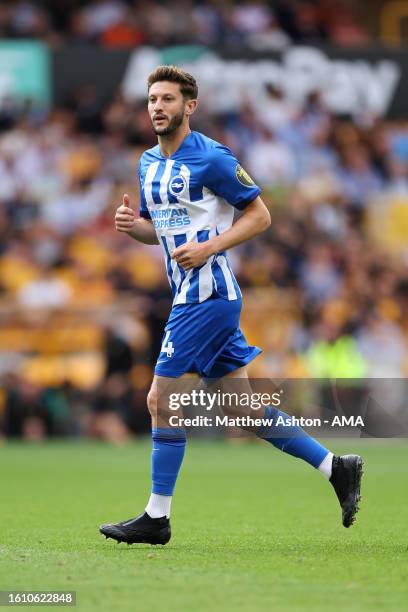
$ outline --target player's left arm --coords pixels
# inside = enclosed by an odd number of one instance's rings
[[[229,230],[212,238],[208,241],[199,243],[193,242],[183,244],[174,250],[172,256],[185,270],[202,265],[214,254],[225,251],[250,239],[266,230],[271,224],[270,212],[259,195],[243,209],[242,214]]]

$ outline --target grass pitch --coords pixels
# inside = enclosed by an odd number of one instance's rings
[[[144,611],[161,610],[193,611],[326,610],[407,610],[408,592],[408,445],[402,442],[346,440],[329,445],[338,453],[359,451],[365,459],[361,509],[355,526],[347,530],[340,525],[340,508],[330,484],[310,467],[262,443],[243,444],[190,442],[173,502],[172,539],[166,547],[117,544],[100,536],[98,526],[103,522],[123,520],[142,512],[149,492],[150,442],[146,439],[121,448],[89,443],[51,443],[43,445],[4,444],[0,449],[1,532],[0,547],[0,590],[77,590],[77,609],[91,612],[103,610]]]

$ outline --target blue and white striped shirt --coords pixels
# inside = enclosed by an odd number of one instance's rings
[[[198,132],[191,132],[172,156],[168,158],[163,156],[158,145],[144,152],[139,163],[139,175],[141,199],[140,216],[152,220],[160,243],[165,252],[167,272],[173,295],[173,305],[202,302],[213,296],[234,300],[241,297],[240,289],[229,264],[226,252],[217,253],[201,266],[186,271],[170,257],[174,249],[187,242],[203,242],[229,229],[232,225],[234,213],[233,207],[242,210],[259,195],[261,191],[239,164],[229,149]]]

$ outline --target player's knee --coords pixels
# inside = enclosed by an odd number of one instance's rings
[[[151,389],[148,394],[147,397],[147,404],[149,412],[153,419],[157,419],[157,392],[153,389]]]

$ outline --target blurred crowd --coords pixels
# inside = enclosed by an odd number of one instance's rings
[[[55,48],[67,42],[74,44],[98,44],[111,48],[128,48],[146,44],[158,46],[195,43],[241,49],[243,45],[259,50],[281,50],[293,42],[310,44],[329,42],[344,45],[360,45],[369,42],[370,38],[359,17],[350,7],[350,3],[344,0],[246,0],[239,2],[220,0],[171,0],[164,2],[145,0],[2,0],[0,7],[0,34],[1,38],[12,37],[38,38]]]
[[[6,435],[37,439],[50,435],[86,435],[118,441],[148,430],[146,394],[161,341],[163,326],[170,308],[170,293],[160,248],[145,246],[114,230],[114,211],[127,191],[134,207],[138,208],[137,161],[142,151],[156,143],[144,104],[126,102],[119,93],[101,109],[90,86],[83,85],[66,104],[47,113],[6,104],[0,111],[0,372],[0,428]],[[242,324],[249,341],[262,347],[264,352],[250,367],[255,377],[336,377],[351,378],[408,376],[408,121],[372,120],[359,126],[349,118],[330,115],[318,93],[311,94],[303,106],[294,106],[276,86],[268,85],[255,107],[244,101],[238,112],[215,116],[203,108],[194,115],[192,127],[231,147],[250,174],[263,187],[263,198],[271,209],[272,225],[264,235],[231,251],[231,262],[246,297]]]

